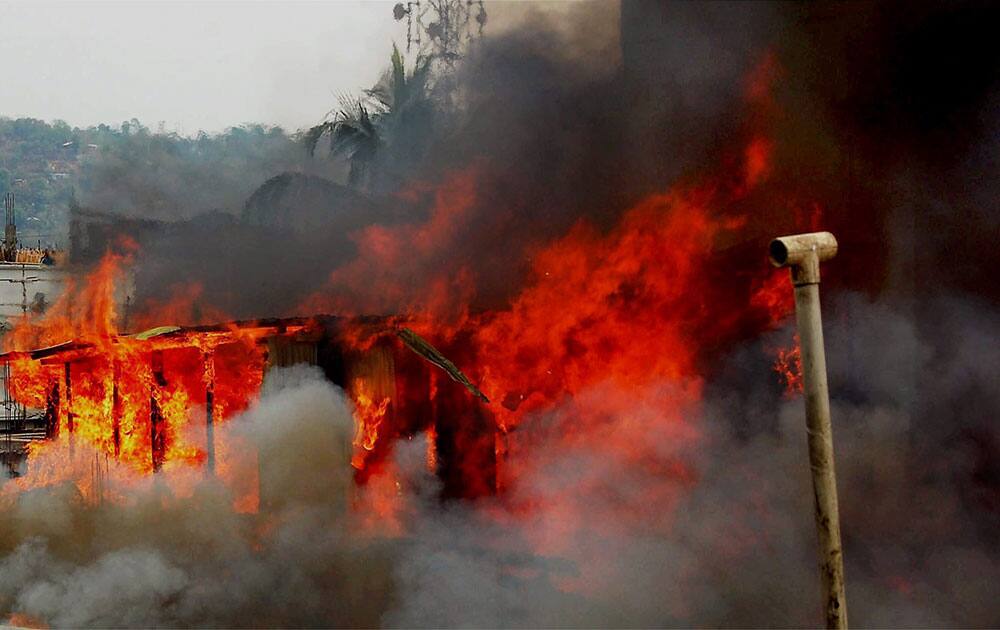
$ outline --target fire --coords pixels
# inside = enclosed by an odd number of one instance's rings
[[[356,430],[353,443],[357,450],[352,460],[352,465],[358,469],[364,468],[365,460],[365,451],[372,451],[375,447],[381,425],[386,416],[390,402],[389,396],[377,397],[369,383],[364,379],[359,378],[354,380],[352,390],[355,403],[355,416]]]
[[[16,613],[11,614],[5,625],[13,627],[24,628],[44,629],[49,627],[46,623],[29,615],[14,612]]]
[[[572,432],[557,438],[568,448],[585,444],[630,462],[659,462],[640,436],[658,431],[672,432],[681,440],[697,440],[698,429],[688,419],[702,398],[704,348],[737,339],[750,324],[772,326],[791,311],[787,288],[772,280],[753,282],[741,288],[712,278],[709,265],[717,255],[718,244],[742,227],[742,219],[729,217],[719,210],[758,184],[767,172],[766,152],[759,146],[748,152],[747,176],[728,190],[712,185],[650,196],[625,214],[619,225],[606,234],[584,222],[534,256],[531,282],[507,311],[486,316],[474,334],[481,386],[488,397],[501,403],[494,409],[501,429],[511,434],[511,454],[505,464],[508,481],[536,465],[517,458],[517,428],[531,415],[562,408],[575,415]],[[659,400],[660,415],[650,427],[635,418],[636,400],[645,397]],[[664,468],[664,474],[682,482],[691,472],[679,461]],[[602,392],[599,408],[582,408],[577,402],[595,391]],[[609,434],[612,419],[620,424]]]
[[[495,317],[477,332],[485,391],[490,398],[503,401],[502,426],[513,429],[525,414],[551,404],[602,381],[611,381],[625,390],[646,385],[659,378],[680,379],[695,375],[695,349],[688,341],[692,325],[707,315],[700,288],[699,260],[710,255],[714,235],[724,227],[707,216],[703,194],[689,196],[665,195],[651,197],[628,213],[614,233],[604,236],[584,223],[535,257],[535,283],[517,299],[511,310]],[[697,396],[698,384],[692,383],[692,395]]]
[[[745,150],[745,180],[748,187],[752,187],[762,181],[767,177],[770,166],[770,155],[772,151],[772,146],[770,141],[765,138],[756,138],[748,144]]]
[[[7,351],[19,352],[11,361],[12,375],[9,385],[14,399],[32,408],[45,410],[50,440],[32,445],[33,458],[50,449],[64,449],[71,457],[75,448],[85,446],[114,461],[118,467],[143,475],[165,468],[203,465],[214,445],[208,445],[207,414],[209,404],[213,422],[224,422],[247,407],[259,390],[264,366],[263,353],[252,332],[233,330],[220,333],[194,334],[181,340],[157,336],[175,329],[157,329],[143,337],[120,334],[117,288],[123,285],[123,268],[130,260],[130,255],[108,254],[77,288],[71,286],[43,318],[21,320],[7,340]],[[61,474],[70,479],[74,467],[68,462]],[[28,349],[47,346],[47,350],[28,355]],[[29,476],[23,483],[39,481],[39,476]]]
[[[795,334],[793,345],[789,348],[778,348],[777,357],[773,368],[785,385],[785,397],[792,397],[803,392],[802,366],[799,336]]]
[[[402,196],[429,202],[427,220],[364,227],[353,235],[358,256],[330,273],[328,285],[304,303],[312,311],[395,312],[406,316],[406,325],[446,350],[491,402],[483,407],[498,431],[491,438],[492,460],[465,455],[481,446],[475,437],[460,445],[451,465],[473,476],[492,461],[504,472],[493,479],[493,490],[505,487],[531,465],[520,453],[525,448],[519,430],[530,419],[573,412],[575,420],[558,439],[565,444],[584,443],[633,461],[655,461],[636,426],[610,436],[603,434],[611,418],[626,424],[634,421],[636,400],[645,396],[659,401],[661,414],[646,431],[676,431],[679,439],[697,439],[697,430],[688,417],[695,414],[712,360],[734,344],[779,326],[793,310],[786,272],[769,272],[764,256],[766,234],[756,233],[755,215],[761,205],[774,206],[795,223],[818,221],[820,207],[775,186],[777,143],[769,124],[780,113],[770,90],[782,71],[770,52],[751,74],[746,85],[747,124],[733,150],[722,154],[718,167],[690,177],[663,192],[649,195],[621,214],[613,227],[582,219],[560,237],[544,242],[512,243],[512,267],[524,266],[528,278],[503,307],[476,311],[476,264],[456,256],[473,224],[496,222],[500,234],[509,209],[492,205],[480,190],[479,179],[491,177],[487,160],[447,175],[437,186],[415,185]],[[357,408],[355,466],[387,451],[400,434],[393,427],[406,422],[393,407],[406,399],[402,391],[383,415],[383,397],[373,395],[369,383],[352,386]],[[580,407],[577,401],[595,391],[604,392],[599,410]],[[674,478],[687,479],[690,472],[678,461],[664,467]],[[444,449],[429,448],[427,460],[440,471]],[[462,409],[464,427],[477,425],[470,410]],[[433,426],[424,429],[437,439],[448,432]],[[380,473],[365,469],[366,481]]]
[[[768,274],[742,287],[712,275],[711,262],[719,257],[719,243],[738,239],[747,217],[727,214],[726,207],[740,203],[770,172],[771,142],[754,135],[747,143],[742,178],[734,182],[700,184],[648,197],[624,214],[618,225],[607,234],[584,222],[533,256],[532,280],[507,311],[486,317],[475,334],[484,392],[492,399],[501,401],[501,426],[514,428],[527,413],[548,408],[597,384],[610,382],[626,393],[662,381],[685,383],[684,398],[699,399],[701,359],[705,346],[739,336],[748,321],[768,328],[787,317],[792,307],[785,274]],[[726,293],[742,290],[742,299]]]
[[[433,425],[426,431],[427,446],[425,455],[427,470],[431,473],[436,472],[438,463],[437,453],[435,439],[436,441],[436,430]]]
[[[465,238],[483,204],[476,183],[489,170],[481,164],[453,174],[437,187],[415,186],[401,195],[432,199],[427,221],[369,226],[354,234],[358,258],[332,271],[329,285],[306,304],[316,311],[397,313],[393,322],[427,336],[463,369],[461,400],[442,392],[444,371],[425,378],[362,324],[340,331],[345,371],[343,384],[354,404],[355,430],[351,462],[371,514],[395,521],[400,484],[391,455],[393,440],[427,435],[427,466],[439,475],[451,496],[483,496],[514,484],[520,474],[545,464],[524,459],[533,446],[518,430],[538,416],[561,418],[567,429],[553,439],[569,449],[586,447],[688,485],[696,476],[683,461],[656,453],[645,438],[659,433],[679,442],[697,441],[700,429],[688,418],[697,413],[710,363],[725,347],[777,326],[792,311],[785,273],[759,272],[747,273],[746,250],[763,251],[747,233],[756,198],[774,176],[776,144],[763,122],[774,107],[767,90],[777,71],[769,56],[747,90],[753,122],[717,169],[640,200],[609,227],[583,219],[561,236],[525,249],[527,280],[504,307],[474,311],[475,265],[441,263]],[[124,254],[109,254],[77,289],[70,288],[42,319],[20,321],[6,350],[46,349],[12,357],[12,391],[17,401],[49,412],[51,440],[35,449],[64,448],[70,454],[80,442],[139,476],[173,468],[214,467],[228,483],[247,485],[258,467],[239,462],[242,445],[220,442],[213,429],[249,407],[260,389],[268,358],[265,337],[282,332],[254,326],[152,329],[142,334],[125,334],[115,305],[121,302],[122,270],[137,250],[131,245]],[[174,299],[130,318],[137,326],[190,323],[200,286],[176,287]],[[244,512],[261,504],[255,490],[245,488],[237,507]],[[656,415],[636,412],[636,400],[656,401]],[[420,377],[416,385],[396,376],[407,369]],[[671,503],[672,490],[655,500]]]
[[[104,340],[117,333],[118,315],[116,304],[116,288],[123,284],[122,268],[130,261],[135,245],[125,242],[124,247],[128,253],[120,254],[109,252],[81,284],[70,279],[63,294],[53,305],[42,320],[36,321],[29,317],[18,321],[16,327],[4,338],[5,350],[23,350],[42,347],[81,338]]]

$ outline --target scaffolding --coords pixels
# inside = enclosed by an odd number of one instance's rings
[[[46,438],[44,415],[41,410],[30,410],[12,397],[10,386],[10,365],[5,363],[0,370],[0,378],[3,382],[0,394],[0,456],[0,464],[4,473],[9,477],[19,476],[21,465],[26,457],[28,443]],[[0,281],[21,284],[22,288],[20,303],[5,303],[0,306],[20,306],[23,317],[27,316],[29,306],[27,296],[27,285],[41,280],[36,276],[26,276],[26,264],[21,264],[21,279],[0,279]]]
[[[0,394],[0,452],[0,464],[2,464],[4,473],[9,477],[19,476],[21,465],[26,458],[28,444],[46,438],[44,414],[41,410],[32,410],[15,400],[11,394],[10,385],[10,365],[5,363],[0,368],[0,378],[3,382]]]
[[[6,282],[14,284],[21,284],[21,289],[22,298],[20,302],[14,303],[0,303],[0,306],[19,306],[22,312],[22,316],[26,316],[28,311],[29,305],[27,297],[27,285],[42,281],[38,276],[27,276],[26,273],[27,264],[20,264],[21,272],[21,279],[11,278],[0,278],[0,282]]]

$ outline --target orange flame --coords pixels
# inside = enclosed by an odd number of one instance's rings
[[[351,464],[358,470],[364,468],[365,460],[365,451],[372,451],[379,436],[379,429],[386,416],[390,401],[390,397],[382,397],[377,400],[373,390],[365,379],[358,378],[353,381],[352,392],[355,403],[355,434],[353,442],[356,450]]]
[[[11,614],[5,625],[20,628],[45,629],[50,627],[43,621],[30,615],[15,612]]]
[[[144,340],[119,334],[116,303],[123,301],[118,288],[125,285],[123,268],[131,256],[109,253],[81,283],[72,283],[44,317],[21,319],[6,341],[8,352],[69,343],[50,357],[32,358],[26,354],[16,355],[11,362],[11,396],[32,409],[45,409],[51,414],[49,431],[54,439],[32,445],[33,457],[48,449],[66,448],[72,454],[75,445],[91,447],[137,474],[146,474],[158,469],[204,464],[208,450],[205,407],[208,389],[214,385],[213,421],[222,423],[244,409],[258,392],[264,368],[264,354],[252,332],[192,333],[182,340],[160,341],[155,336]],[[20,483],[43,483],[56,480],[30,475]],[[67,462],[62,473],[67,479],[73,475],[72,462]],[[213,359],[206,364],[205,355],[210,352]]]
[[[793,345],[789,348],[778,348],[777,357],[773,368],[785,385],[785,396],[791,398],[802,393],[804,389],[800,343],[798,333],[794,338]]]

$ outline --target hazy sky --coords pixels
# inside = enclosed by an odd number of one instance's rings
[[[314,124],[335,105],[336,95],[372,85],[388,62],[393,39],[405,46],[405,25],[392,20],[392,2],[274,2],[89,1],[49,2],[37,1],[0,2],[0,116],[29,116],[48,120],[61,119],[77,127],[100,123],[116,124],[135,117],[154,129],[162,121],[168,129],[191,135],[199,130],[216,131],[244,122],[278,123],[290,130]]]

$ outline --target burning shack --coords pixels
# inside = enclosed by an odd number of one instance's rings
[[[410,329],[388,318],[349,318],[325,315],[306,318],[267,319],[198,326],[163,326],[133,334],[111,334],[72,340],[52,346],[0,354],[0,362],[10,367],[9,396],[40,412],[47,440],[66,440],[70,447],[83,440],[104,455],[143,473],[155,473],[167,466],[198,465],[216,471],[219,442],[215,428],[250,406],[270,369],[300,364],[317,366],[329,380],[343,389],[353,402],[355,423],[352,463],[357,483],[362,484],[390,458],[393,443],[425,432],[429,437],[428,462],[440,479],[443,496],[469,498],[492,493],[496,485],[496,426],[484,395],[447,356]]]

